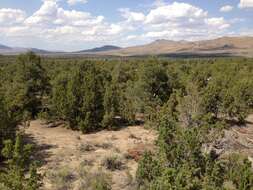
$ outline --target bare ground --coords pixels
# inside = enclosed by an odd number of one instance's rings
[[[127,158],[131,152],[134,154],[139,151],[154,149],[154,143],[157,135],[154,131],[145,129],[143,126],[134,126],[123,128],[117,131],[101,131],[96,133],[84,135],[77,131],[69,130],[61,126],[60,127],[50,128],[41,121],[39,120],[31,121],[31,126],[25,130],[25,132],[30,140],[37,146],[37,151],[34,159],[41,160],[41,166],[39,170],[44,176],[43,184],[44,182],[43,190],[53,190],[57,189],[52,178],[52,175],[47,175],[58,170],[66,168],[69,170],[74,177],[65,183],[72,183],[66,188],[57,188],[66,190],[70,189],[79,190],[80,179],[78,177],[79,170],[84,166],[89,171],[100,171],[100,169],[104,171],[111,176],[113,190],[132,190],[133,186],[132,182],[135,177],[137,167],[137,163],[136,159]],[[233,152],[239,153],[248,157],[253,164],[253,114],[250,114],[246,120],[246,124],[241,126],[235,124],[231,124],[231,128],[225,131],[224,137],[219,144],[223,155]],[[117,156],[123,164],[123,168],[112,171],[107,169],[102,163],[104,159],[111,156]]]
[[[154,148],[154,142],[157,136],[154,131],[145,129],[143,126],[135,126],[127,127],[117,131],[102,131],[92,134],[88,134],[84,135],[77,131],[69,130],[61,126],[60,127],[50,128],[41,121],[39,119],[31,122],[30,127],[25,130],[25,132],[30,140],[37,146],[37,151],[34,159],[41,160],[41,167],[39,170],[44,176],[44,183],[43,190],[57,189],[53,183],[52,175],[47,175],[49,174],[63,168],[67,168],[71,171],[73,176],[78,176],[78,172],[81,165],[85,165],[88,171],[98,170],[99,167],[111,176],[113,190],[118,190],[131,189],[131,182],[135,175],[137,167],[137,163],[135,159],[127,158],[129,150],[141,149],[142,150],[146,149],[149,150]],[[123,168],[112,171],[105,168],[102,163],[105,158],[112,156],[117,156],[123,164]],[[64,189],[78,189],[79,180],[78,177],[74,177],[70,181],[71,185]]]
[[[223,139],[221,141],[220,145],[224,152],[224,155],[231,153],[238,153],[247,157],[252,163],[252,168],[253,166],[253,113],[246,118],[246,121],[244,125],[238,125],[234,124],[229,130],[225,130],[225,134]]]

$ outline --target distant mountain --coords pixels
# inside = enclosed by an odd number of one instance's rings
[[[26,51],[31,51],[35,53],[42,54],[46,54],[55,53],[50,51],[34,48],[27,48]]]
[[[196,42],[188,41],[175,41],[160,39],[162,40],[157,40],[149,44],[145,45],[131,47],[123,48],[118,50],[102,52],[99,52],[100,55],[128,56],[133,56],[156,55],[201,55],[211,55],[209,56],[215,55],[238,56],[253,57],[253,37],[223,37],[216,39],[211,40],[195,41]]]
[[[0,44],[0,50],[10,50],[11,48],[7,46]]]
[[[52,52],[44,50],[35,48],[30,48],[14,47],[10,47],[3,45],[0,44],[0,54],[9,55],[14,55],[27,52],[30,51],[31,51],[38,54],[49,54]]]
[[[179,41],[176,41],[161,39],[145,45],[136,46],[132,47],[122,48],[116,46],[108,45],[91,49],[74,52],[66,52],[48,51],[40,49],[32,48],[12,48],[4,45],[0,45],[0,54],[14,55],[30,51],[40,54],[44,55],[59,56],[94,56],[96,57],[101,56],[141,56],[152,55],[175,56],[183,57],[185,56],[189,57],[194,56],[194,57],[209,56],[234,56],[253,57],[253,37],[246,36],[242,37],[224,37],[210,40],[194,41],[187,41],[183,40]]]
[[[103,52],[116,50],[120,50],[121,48],[117,46],[107,45],[105,46],[99,47],[91,49],[79,51],[74,53],[92,53]]]

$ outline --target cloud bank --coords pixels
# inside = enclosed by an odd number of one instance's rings
[[[43,0],[40,8],[31,15],[27,15],[25,11],[17,9],[0,9],[0,33],[4,38],[13,39],[21,41],[29,40],[35,43],[45,43],[53,48],[68,47],[71,49],[82,47],[88,44],[104,44],[131,45],[136,42],[140,43],[163,38],[177,40],[195,40],[207,38],[213,38],[227,34],[233,22],[229,21],[222,17],[217,17],[209,16],[208,11],[196,6],[186,3],[180,2],[166,3],[159,1],[146,12],[133,11],[128,8],[123,8],[119,9],[120,21],[116,22],[110,22],[102,15],[94,15],[90,12],[80,11],[73,9],[66,9],[60,6],[61,0]],[[243,7],[253,5],[251,0],[241,0],[240,6]],[[66,0],[71,5],[78,3],[87,3],[87,0]],[[220,10],[227,12],[233,9],[229,6],[225,6]]]

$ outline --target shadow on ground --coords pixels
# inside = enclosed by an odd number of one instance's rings
[[[34,160],[35,161],[39,164],[39,168],[40,167],[47,164],[49,159],[52,155],[49,150],[53,148],[57,148],[58,147],[57,145],[45,144],[39,144],[37,143],[35,138],[31,135],[27,134],[25,134],[24,139],[26,143],[31,144],[33,145],[33,149],[32,156]]]

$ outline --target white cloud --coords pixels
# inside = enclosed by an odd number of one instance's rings
[[[17,9],[8,9],[2,8],[4,9],[0,9],[0,24],[1,26],[8,25],[16,24],[21,23],[23,22],[26,16],[26,13],[24,11]]]
[[[208,13],[199,8],[186,3],[182,3],[174,2],[174,3],[167,5],[163,5],[154,9],[150,11],[146,18],[146,23],[151,24],[159,24],[168,21],[173,21],[181,19],[190,18],[198,18],[205,17],[207,14]]]
[[[166,4],[164,1],[165,0],[155,0],[155,3],[154,1],[153,6],[158,7],[162,6]]]
[[[62,47],[62,44],[67,43],[69,46],[79,44],[87,44],[83,42],[89,42],[102,43],[107,41],[109,42],[118,38],[127,30],[123,30],[124,26],[120,23],[107,23],[102,15],[95,16],[88,12],[73,10],[68,10],[63,8],[59,5],[57,0],[44,0],[40,8],[27,18],[24,11],[12,9],[0,9],[0,25],[1,23],[0,31],[1,37],[7,39],[17,39],[25,42],[28,39],[32,39],[36,44],[36,41],[40,43],[45,41],[49,46],[58,47]]]
[[[209,17],[208,12],[198,7],[185,3],[175,2],[171,4],[164,4],[164,3],[159,6],[155,7],[148,12],[145,16],[145,20],[140,27],[146,32],[141,36],[151,39],[157,39],[162,38],[178,40],[186,39],[190,39],[195,40],[204,38],[210,36],[220,36],[230,27],[230,23],[222,17],[217,18],[215,17]]]
[[[123,27],[117,24],[111,24],[107,31],[107,34],[111,35],[115,35],[120,33],[121,31],[122,33]]]
[[[227,5],[224,6],[220,8],[220,12],[229,12],[233,10],[233,6]]]
[[[209,27],[210,26],[218,29],[225,29],[231,26],[230,25],[229,23],[225,21],[223,17],[213,17],[215,18],[211,18],[205,19],[205,21]]]
[[[174,30],[167,31],[163,31],[149,32],[145,34],[146,37],[155,38],[160,38],[167,37],[165,38],[171,37],[169,38],[175,37],[179,35],[179,31],[176,29],[172,29]]]
[[[135,40],[139,37],[136,35],[129,35],[125,38],[128,40]]]
[[[38,11],[36,11],[33,15],[26,19],[25,23],[29,25],[44,25],[48,27],[53,27],[55,24],[55,27],[60,26],[80,26],[85,26],[87,27],[103,23],[104,17],[102,16],[92,16],[89,12],[85,12],[73,10],[66,10],[60,7],[59,6],[56,2],[46,0],[43,4]]]
[[[53,21],[57,16],[58,6],[56,2],[54,1],[52,1],[46,0],[42,5],[39,10],[34,13],[33,15],[26,19],[25,23],[28,24],[45,24]]]
[[[122,18],[123,16],[126,20],[127,19],[128,22],[141,22],[145,20],[145,15],[143,13],[139,12],[133,12],[129,10],[131,9],[126,8],[122,8],[118,10],[121,12]]]
[[[239,7],[242,8],[253,8],[253,0],[240,0]]]
[[[79,3],[83,3],[84,4],[88,2],[87,0],[67,0],[67,3],[70,5],[74,5]]]

